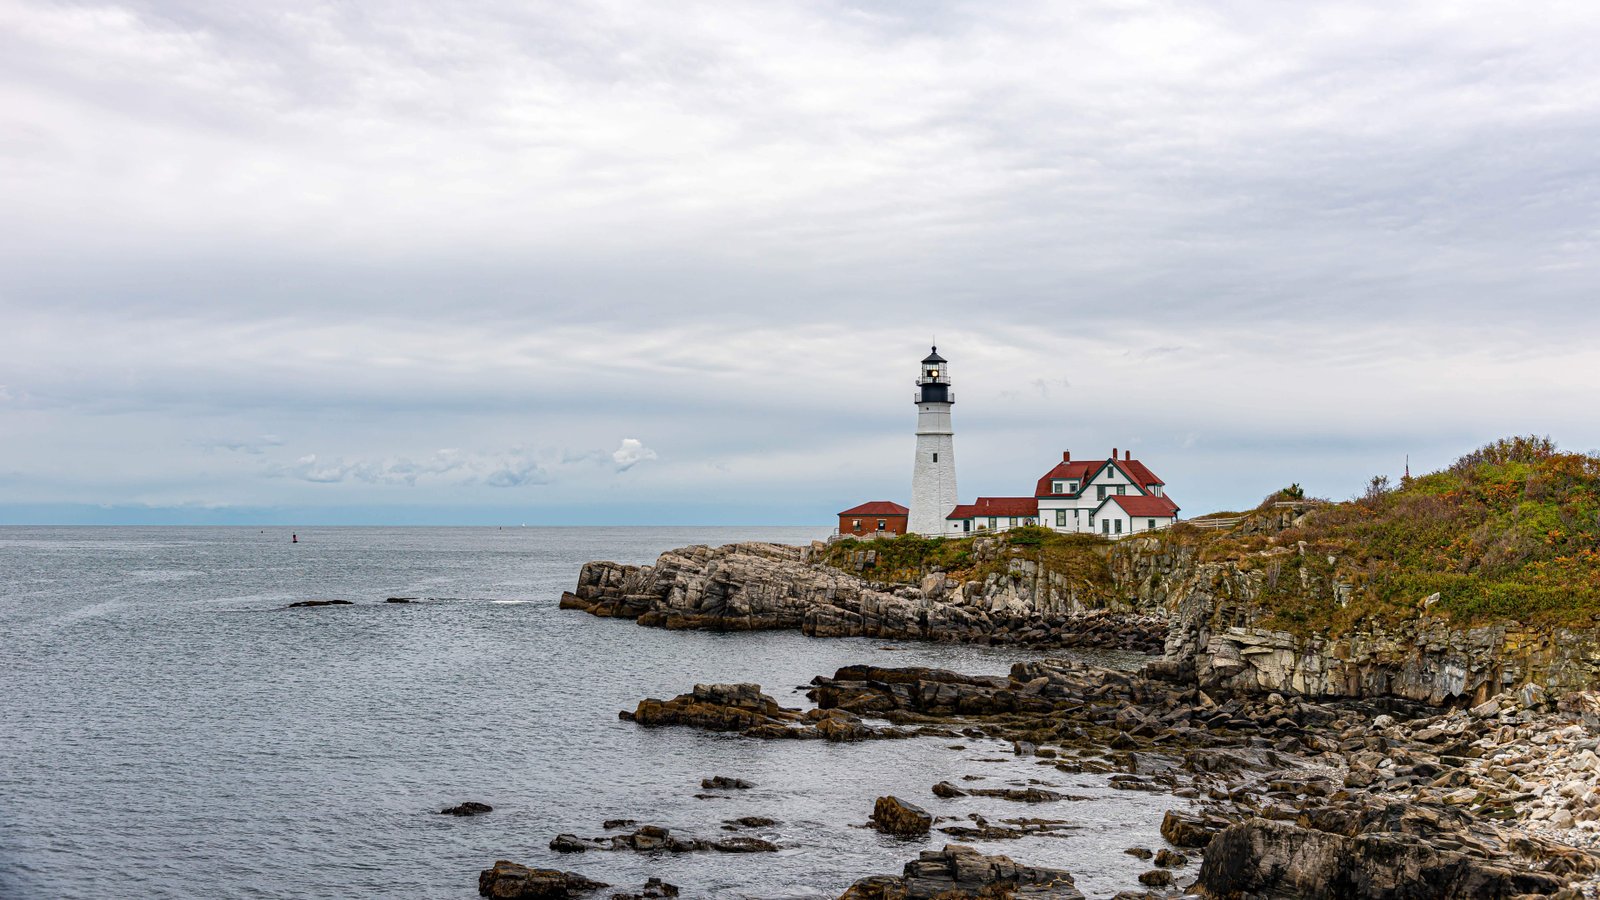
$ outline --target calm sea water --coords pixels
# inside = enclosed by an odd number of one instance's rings
[[[305,529],[291,545],[288,530],[243,528],[0,528],[0,897],[475,897],[477,872],[501,858],[571,870],[621,886],[659,875],[693,897],[834,897],[858,876],[891,872],[938,840],[902,842],[862,828],[875,796],[894,792],[941,814],[1042,815],[1083,823],[1072,835],[982,845],[1022,861],[1069,867],[1092,897],[1131,887],[1144,865],[1120,852],[1131,845],[1154,846],[1168,797],[1109,790],[1100,777],[1063,775],[980,740],[957,752],[936,738],[854,745],[760,741],[683,729],[644,730],[615,716],[645,696],[671,697],[698,682],[754,681],[788,705],[807,705],[795,687],[846,664],[935,665],[969,672],[1002,673],[1025,654],[992,649],[806,638],[796,634],[672,633],[555,608],[589,558],[649,563],[664,548],[752,539],[800,542],[821,534],[805,528]],[[748,814],[781,820],[761,833],[784,847],[780,854],[649,856],[619,853],[555,854],[546,845],[559,831],[598,836],[602,820],[625,817],[715,838],[722,820]],[[1097,800],[1029,808],[997,801],[935,799],[931,784],[978,773],[991,785],[1037,779]],[[695,799],[702,776],[737,775],[758,785],[727,799]],[[488,801],[496,811],[470,820],[438,815],[437,809],[466,800]],[[290,601],[347,598],[356,606],[287,610]],[[383,604],[388,595],[439,598],[411,605]]]

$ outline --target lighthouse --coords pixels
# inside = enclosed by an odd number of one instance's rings
[[[910,511],[907,526],[908,532],[925,535],[944,534],[946,516],[957,504],[957,494],[951,411],[954,399],[946,360],[938,354],[936,345],[920,365],[915,398],[918,414]]]

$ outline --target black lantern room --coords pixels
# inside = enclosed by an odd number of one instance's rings
[[[953,403],[954,399],[950,384],[947,361],[937,353],[935,345],[929,355],[922,360],[916,384],[919,389],[916,396],[916,403]]]

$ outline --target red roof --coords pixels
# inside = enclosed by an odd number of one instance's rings
[[[1081,489],[1086,481],[1109,462],[1119,467],[1132,482],[1147,490],[1152,485],[1165,483],[1140,461],[1128,459],[1062,461],[1037,481],[1035,496],[1041,498],[1065,495],[1052,492],[1052,480],[1079,480]]]
[[[870,501],[838,513],[841,516],[906,516],[910,513],[908,508],[892,501]]]
[[[1113,495],[1107,500],[1117,503],[1130,517],[1175,517],[1179,508],[1170,498],[1162,496]]]
[[[958,505],[947,515],[946,519],[963,519],[996,516],[1017,517],[1036,517],[1038,513],[1037,499],[1032,497],[1011,497],[989,498],[980,497],[974,504]]]

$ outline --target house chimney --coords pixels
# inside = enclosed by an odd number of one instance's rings
[[[1125,451],[1124,460],[1127,461],[1131,461],[1131,450]]]
[[[1111,460],[1115,461],[1118,455],[1118,448],[1114,447],[1111,456]]]
[[[1063,451],[1063,462],[1070,462],[1070,451]]]

